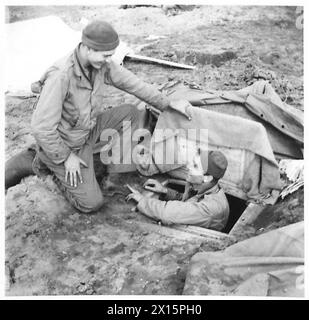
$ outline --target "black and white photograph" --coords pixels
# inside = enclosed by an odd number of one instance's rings
[[[237,299],[264,298],[305,298],[304,217],[304,6],[295,6],[291,0],[290,5],[232,5],[202,4],[108,4],[18,5],[4,5],[4,94],[3,98],[4,170],[3,211],[4,249],[5,297],[98,296],[137,297],[228,297]]]

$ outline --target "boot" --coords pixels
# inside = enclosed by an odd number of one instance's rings
[[[19,183],[25,177],[35,174],[32,167],[32,164],[36,154],[35,148],[29,147],[28,149],[18,153],[10,159],[5,163],[5,188],[6,190],[11,187]]]

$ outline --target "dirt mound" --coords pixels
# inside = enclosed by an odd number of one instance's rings
[[[180,239],[149,231],[144,227],[146,222],[150,225],[154,222],[131,210],[132,205],[125,203],[123,194],[112,194],[114,184],[123,181],[118,176],[105,185],[106,205],[94,215],[82,215],[72,208],[59,192],[50,176],[44,181],[34,176],[26,179],[19,185],[8,190],[6,198],[6,253],[7,295],[14,295],[123,294],[181,294],[185,279],[186,269],[192,255],[199,251],[202,244],[201,239]],[[127,177],[126,181],[136,181],[136,177]],[[211,245],[203,244],[211,250]],[[122,191],[118,184],[117,191]]]

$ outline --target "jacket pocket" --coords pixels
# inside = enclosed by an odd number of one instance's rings
[[[78,107],[73,104],[70,98],[70,93],[69,91],[66,98],[66,102],[64,104],[62,112],[62,117],[65,121],[69,123],[71,127],[75,127],[80,117],[80,111]]]

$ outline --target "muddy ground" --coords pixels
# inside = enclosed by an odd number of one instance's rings
[[[45,179],[30,176],[16,186],[8,190],[6,196],[6,295],[112,294],[154,294],[161,295],[182,293],[188,263],[193,254],[202,250],[221,250],[223,245],[206,242],[202,238],[169,232],[149,219],[131,210],[132,206],[123,200],[128,191],[123,186],[127,181],[138,184],[144,178],[133,174],[104,177],[101,183],[107,204],[100,211],[91,215],[80,214],[69,205],[60,193],[50,176]],[[75,30],[81,30],[81,18],[91,19],[97,17],[104,18],[113,24],[123,40],[133,47],[149,43],[140,54],[197,65],[197,70],[189,71],[130,61],[125,61],[125,66],[146,81],[158,85],[169,81],[180,80],[205,88],[225,90],[242,88],[261,78],[268,79],[283,100],[303,111],[303,31],[295,26],[298,15],[295,7],[215,7],[203,6],[186,11],[164,10],[159,7],[120,9],[116,6],[96,7],[82,6],[36,7],[7,7],[6,16],[7,23],[53,14],[60,17]],[[24,99],[6,96],[5,120],[6,160],[33,142],[29,126],[35,98]],[[257,221],[250,233],[257,234],[303,219],[303,194],[302,189],[279,203],[269,214],[272,218],[266,226],[264,221]],[[113,106],[132,98],[112,87],[108,103]],[[149,35],[166,36],[155,41]]]

